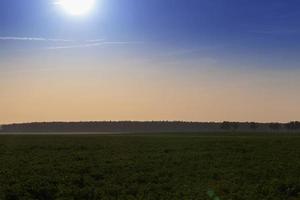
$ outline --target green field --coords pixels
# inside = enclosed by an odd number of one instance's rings
[[[36,135],[27,136],[15,135],[0,135],[0,199],[133,199],[172,200],[181,199],[195,200],[199,199],[228,200],[293,200],[300,199],[300,137],[284,135],[244,136],[224,136],[220,135],[208,136],[193,134],[157,134],[153,135]]]

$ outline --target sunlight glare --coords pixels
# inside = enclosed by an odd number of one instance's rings
[[[95,4],[95,0],[59,0],[55,3],[61,6],[66,12],[72,15],[83,15],[88,13],[91,11]]]

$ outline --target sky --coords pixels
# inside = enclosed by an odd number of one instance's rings
[[[299,91],[300,81],[300,2],[296,0],[130,0],[97,0],[90,12],[79,16],[70,15],[54,0],[0,0],[0,124],[19,122],[46,121],[143,120],[226,121],[256,121],[263,122],[300,120],[300,95]]]

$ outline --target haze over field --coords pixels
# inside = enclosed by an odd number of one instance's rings
[[[98,0],[83,8],[53,0],[28,0],[24,1],[10,0],[0,2],[0,124],[16,122],[47,121],[131,120],[241,121],[259,121],[263,122],[276,121],[286,122],[300,119],[299,95],[300,78],[300,44],[299,13],[300,3],[295,0],[254,1],[200,0],[150,0]]]

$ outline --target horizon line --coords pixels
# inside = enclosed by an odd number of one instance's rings
[[[275,123],[284,124],[294,122],[300,122],[299,120],[291,120],[286,122],[274,121],[268,121],[264,122],[260,121],[236,121],[232,120],[216,121],[199,121],[179,120],[94,120],[74,121],[69,121],[65,120],[67,121],[41,121],[21,122],[2,123],[0,123],[0,126],[11,125],[25,124],[29,124],[52,123],[120,123],[124,122],[135,123],[153,123],[157,122],[166,123],[215,123],[215,124],[227,122],[232,123],[251,123],[266,124]]]

